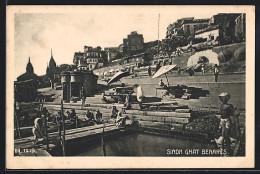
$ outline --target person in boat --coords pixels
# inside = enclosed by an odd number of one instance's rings
[[[116,106],[113,106],[111,116],[111,118],[116,118],[119,111],[117,110]]]
[[[75,120],[77,116],[76,115],[75,109],[71,109],[70,118]]]
[[[219,70],[219,66],[216,64],[215,64],[213,69],[215,78],[215,82],[219,81],[218,80]]]
[[[102,116],[102,114],[99,110],[98,108],[96,115],[96,119],[97,123],[103,123]]]
[[[68,111],[66,112],[68,116],[68,119],[71,121],[75,121],[76,116],[75,109],[71,109],[71,112]]]
[[[71,113],[68,111],[66,111],[68,119],[71,119]]]
[[[151,76],[152,75],[151,70],[151,68],[149,64],[148,68],[147,72],[148,70],[148,75]]]
[[[130,95],[128,93],[125,97],[125,101],[124,105],[125,109],[130,109],[131,107],[130,99]]]
[[[86,116],[88,119],[86,123],[88,127],[89,126],[96,124],[95,123],[95,121],[94,114],[88,110],[87,111]]]
[[[231,153],[230,148],[230,142],[231,124],[231,117],[235,116],[234,115],[234,109],[233,105],[228,103],[228,102],[230,98],[230,94],[224,92],[219,95],[219,98],[222,103],[220,106],[221,119],[220,122],[219,129],[221,130],[221,134],[223,138],[222,144],[223,150],[224,148],[224,143],[226,146],[226,150],[229,155]]]
[[[137,101],[138,101],[140,110],[143,110],[142,104],[144,96],[143,95],[143,91],[141,86],[137,84],[135,84],[134,87],[136,89],[136,93]]]
[[[118,112],[116,119],[115,123],[116,121],[116,124],[117,127],[125,126],[126,123],[126,119],[129,117],[125,116],[127,117],[123,117],[121,112]]]
[[[46,138],[46,137],[43,131],[42,130],[43,126],[44,128],[43,122],[41,118],[36,118],[34,121],[34,125],[32,129],[33,137],[34,135],[35,144],[41,142],[43,142]]]
[[[87,111],[86,115],[89,120],[94,120],[94,114],[88,110]]]
[[[75,127],[77,127],[77,125],[78,119],[76,114],[75,109],[72,109],[70,115],[71,116],[70,120],[74,122]]]
[[[47,118],[49,114],[48,110],[47,110],[45,106],[42,111],[42,115],[43,113],[46,117]]]
[[[163,88],[165,88],[165,85],[162,79],[161,79],[159,83],[159,86]]]

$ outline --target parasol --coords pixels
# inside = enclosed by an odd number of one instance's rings
[[[130,75],[129,72],[124,72],[120,71],[118,72],[109,80],[107,84],[110,84],[114,82],[118,81],[122,78]]]
[[[176,64],[173,65],[169,65],[163,66],[154,74],[152,78],[156,78],[164,74],[165,74],[168,84],[169,87],[169,82],[167,77],[166,74],[168,72],[176,67]]]

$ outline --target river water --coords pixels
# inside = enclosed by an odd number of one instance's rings
[[[196,141],[193,141],[187,138],[177,138],[160,136],[156,135],[144,134],[129,134],[131,135],[126,135],[115,138],[117,139],[107,140],[105,147],[107,156],[202,156],[206,155],[211,156],[213,155],[206,154],[206,151],[211,150],[218,150],[215,145],[211,144],[204,143]],[[78,156],[103,156],[102,143],[98,143],[94,146],[84,149],[84,147],[81,151],[73,155]]]

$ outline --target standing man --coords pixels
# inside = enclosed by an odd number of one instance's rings
[[[151,73],[151,69],[150,64],[148,68],[148,72],[149,78],[152,74]]]
[[[228,155],[230,155],[231,151],[230,150],[230,141],[231,125],[231,121],[230,117],[232,116],[233,118],[234,114],[234,108],[232,104],[228,104],[227,102],[228,102],[230,98],[230,94],[224,92],[219,95],[219,98],[222,103],[220,106],[220,108],[221,118],[219,127],[221,130],[223,139],[222,146],[224,150],[224,142],[226,145],[226,150]]]
[[[201,68],[202,74],[205,74],[205,65],[204,61],[201,65]]]
[[[136,88],[136,92],[137,100],[139,104],[140,110],[144,109],[143,108],[142,106],[143,98],[143,94],[142,87],[140,85],[136,84],[135,83],[134,88]]]
[[[215,63],[214,68],[215,82],[217,82],[218,81],[219,69],[218,65],[216,64]]]
[[[85,104],[85,100],[86,100],[84,92],[84,88],[82,87],[81,91],[81,95],[82,103],[81,109],[84,109]]]
[[[32,129],[32,132],[34,136],[35,144],[37,144],[39,142],[43,142],[46,138],[46,137],[43,131],[42,132],[43,123],[41,118],[36,118],[34,121],[34,125]]]
[[[160,68],[161,67],[159,61],[156,65],[156,71],[154,72],[157,72]]]

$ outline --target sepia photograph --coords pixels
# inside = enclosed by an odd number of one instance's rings
[[[254,88],[255,34],[254,6],[179,6],[175,5],[161,6],[7,6],[7,113],[6,117],[7,125],[6,135],[7,139],[7,167],[11,169],[98,168],[211,168],[228,167],[245,168],[254,167]]]

